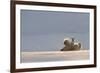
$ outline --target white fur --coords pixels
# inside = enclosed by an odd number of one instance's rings
[[[79,47],[80,46],[79,43],[81,42],[74,42],[74,45],[77,45]]]
[[[79,45],[79,42],[74,42],[74,45]]]
[[[65,37],[64,42],[67,40],[70,42],[72,42],[72,38],[66,38]]]

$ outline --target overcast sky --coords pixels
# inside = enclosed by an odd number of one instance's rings
[[[74,33],[72,32],[77,33],[85,33],[89,32],[89,13],[83,13],[67,12],[60,12],[44,11],[28,10],[21,10],[21,21],[22,29],[22,33],[26,33],[39,34],[55,33],[68,33],[66,32],[70,33]]]

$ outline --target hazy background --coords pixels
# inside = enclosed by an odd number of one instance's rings
[[[67,37],[73,37],[78,40],[82,43],[82,47],[85,49],[89,49],[89,13],[70,12],[64,12],[48,11],[31,10],[21,10],[21,51],[57,51],[63,48],[64,47],[63,43],[63,39]]]

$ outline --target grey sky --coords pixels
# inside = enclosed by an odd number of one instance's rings
[[[48,11],[31,10],[21,10],[21,50],[24,51],[55,51],[59,50],[64,47],[63,40],[66,37],[73,37],[80,41],[82,44],[82,45],[85,49],[89,49],[89,13],[70,12],[64,12]]]
[[[22,33],[26,33],[39,34],[54,33],[65,33],[67,32],[72,33],[70,32],[81,33],[79,32],[85,33],[89,32],[89,13],[83,13],[67,12],[60,12],[44,11],[28,10],[21,10],[21,18],[22,24],[21,22],[22,26]]]

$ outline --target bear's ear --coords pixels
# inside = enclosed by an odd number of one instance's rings
[[[79,48],[81,48],[81,43],[79,43]]]
[[[72,42],[74,42],[74,38],[72,38]]]

